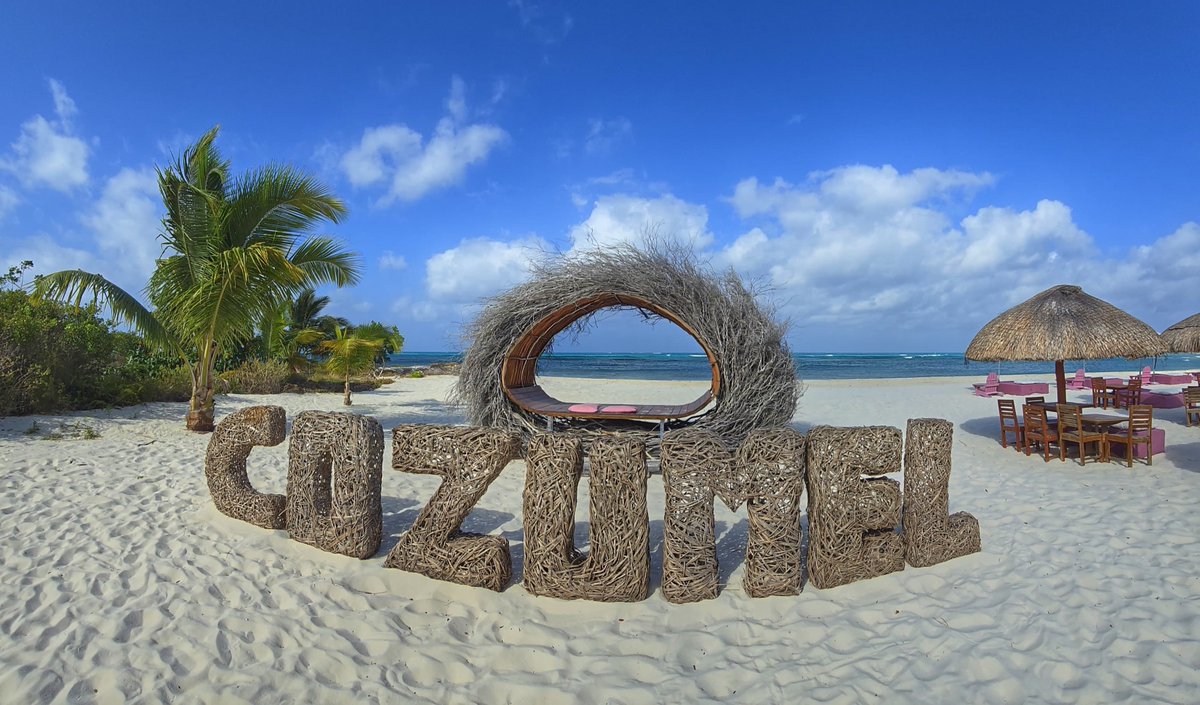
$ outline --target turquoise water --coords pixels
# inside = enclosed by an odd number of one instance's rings
[[[927,353],[799,353],[794,355],[798,376],[803,379],[854,379],[930,377],[939,376],[984,376],[997,369],[1005,378],[1027,374],[1054,374],[1054,362],[1012,362],[994,363],[964,362],[963,353]],[[587,353],[546,355],[539,362],[538,374],[549,376],[620,379],[697,380],[710,379],[711,374],[706,357],[698,353]],[[1076,369],[1085,368],[1089,373],[1136,371],[1146,366],[1163,370],[1200,370],[1200,355],[1170,355],[1138,360],[1114,359],[1066,362],[1067,375],[1071,377]],[[445,352],[407,352],[388,357],[392,366],[423,366],[438,362],[453,362],[461,359],[461,354]]]

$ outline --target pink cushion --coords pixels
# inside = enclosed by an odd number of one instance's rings
[[[582,413],[597,413],[598,407],[593,404],[573,404],[568,407],[568,411]]]
[[[636,413],[637,407],[625,405],[608,405],[600,408],[600,413],[622,414],[631,413]]]

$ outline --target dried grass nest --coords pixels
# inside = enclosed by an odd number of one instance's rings
[[[545,418],[526,412],[510,402],[502,389],[501,372],[507,353],[534,325],[557,310],[592,296],[615,294],[646,300],[668,311],[689,327],[712,353],[719,370],[720,383],[713,404],[702,415],[666,424],[668,428],[692,427],[712,431],[728,443],[738,443],[755,428],[786,425],[791,419],[802,390],[785,338],[786,325],[766,311],[732,270],[720,276],[699,265],[689,249],[660,244],[647,247],[621,245],[583,254],[554,256],[536,263],[530,280],[488,300],[479,315],[465,330],[465,354],[452,399],[465,407],[470,424],[520,431],[524,436],[547,427]],[[556,428],[601,432],[620,430],[647,431],[647,425],[636,421],[557,419]],[[590,316],[578,320],[570,330],[576,334],[587,327]],[[652,426],[647,439],[657,440],[657,432]],[[621,400],[594,400],[612,403]]]

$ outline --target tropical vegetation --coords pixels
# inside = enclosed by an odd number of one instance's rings
[[[374,337],[362,337],[362,330],[350,331],[340,326],[335,329],[335,338],[320,343],[320,351],[326,355],[324,366],[329,373],[343,379],[344,383],[343,405],[351,405],[351,376],[373,370],[376,359],[385,345],[385,340]]]
[[[216,367],[221,355],[244,349],[286,302],[289,306],[301,292],[321,284],[343,286],[356,283],[361,269],[357,257],[332,238],[308,234],[320,223],[338,223],[347,209],[325,186],[289,165],[270,165],[235,178],[215,145],[218,128],[213,128],[171,165],[158,170],[158,182],[166,213],[159,236],[164,253],[144,290],[150,308],[100,274],[68,269],[39,278],[34,289],[39,296],[79,305],[88,297],[107,304],[115,317],[135,328],[154,350],[172,354],[187,366],[192,380],[186,427],[196,431],[210,431],[213,426]],[[265,346],[272,345],[270,334],[262,336]]]

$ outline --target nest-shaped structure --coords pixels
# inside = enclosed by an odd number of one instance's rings
[[[544,260],[536,265],[531,280],[491,299],[466,331],[466,351],[453,397],[465,407],[470,424],[522,431],[526,435],[547,427],[547,416],[553,416],[555,428],[583,431],[647,431],[646,418],[655,420],[652,437],[664,428],[696,427],[711,431],[728,442],[738,443],[754,428],[785,425],[792,417],[801,389],[785,337],[786,325],[774,319],[733,272],[719,276],[699,265],[688,249],[662,244],[644,248],[626,245]],[[590,315],[604,308],[628,308],[670,320],[693,336],[708,356],[713,369],[713,388],[691,405],[654,408],[647,414],[604,419],[601,414],[567,412],[565,403],[540,404],[546,415],[530,410],[540,405],[517,403],[532,386],[536,362],[556,334],[573,326],[586,326]]]

